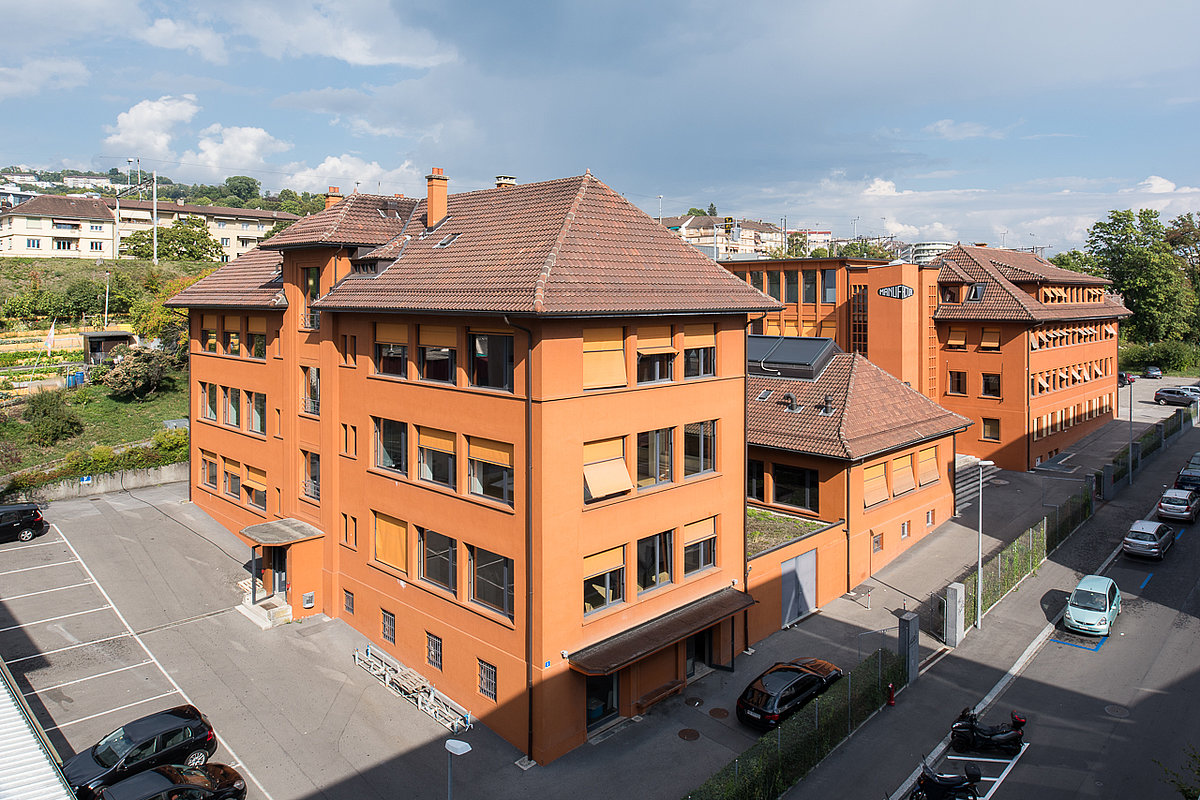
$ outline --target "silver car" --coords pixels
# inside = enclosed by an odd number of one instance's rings
[[[1174,542],[1176,531],[1168,525],[1148,520],[1140,520],[1133,523],[1122,544],[1122,551],[1126,554],[1162,559],[1167,551]]]
[[[1194,523],[1200,510],[1200,496],[1194,491],[1182,489],[1169,489],[1161,497],[1156,510],[1157,516],[1161,519],[1169,519],[1184,520]]]

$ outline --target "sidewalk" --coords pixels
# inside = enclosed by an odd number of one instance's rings
[[[1171,483],[1182,462],[1200,447],[1200,429],[1188,428],[1166,448],[1145,463],[1132,488],[1127,488],[1112,501],[1099,505],[1093,518],[1076,531],[1041,567],[984,616],[982,630],[971,630],[965,641],[899,695],[896,708],[886,708],[783,797],[879,798],[895,791],[919,764],[920,757],[934,749],[946,734],[956,710],[979,702],[1014,664],[1060,609],[1061,603],[1042,602],[1068,591],[1082,575],[1095,570],[1119,544],[1131,520],[1143,517],[1157,500],[1162,486]],[[974,529],[976,506],[960,517],[902,555],[875,576],[870,610],[862,598],[840,598],[821,609],[825,625],[841,622],[844,626],[868,630],[894,626],[896,610],[931,590],[939,589],[962,562],[974,564],[978,533]],[[1040,504],[1076,491],[1079,483],[1044,488],[1046,500],[1040,500],[1039,485],[1045,481],[1039,473],[1003,473],[985,487],[984,549],[996,549],[1023,531],[1032,508],[1040,519]],[[1114,423],[1080,443],[1075,460],[1090,471],[1101,455],[1118,449],[1129,433],[1123,423]],[[922,659],[932,653],[932,646],[922,638]]]

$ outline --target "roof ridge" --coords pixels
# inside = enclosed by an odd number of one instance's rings
[[[547,254],[535,283],[534,290],[533,308],[535,313],[540,313],[544,310],[546,290],[551,272],[556,261],[560,249],[564,243],[588,185],[589,174],[582,175],[579,188],[566,214],[554,243]]]
[[[859,353],[850,353],[850,364],[847,377],[846,386],[839,413],[839,419],[836,429],[836,436],[847,459],[854,457],[844,433],[844,429],[846,418],[846,412],[856,376]]]

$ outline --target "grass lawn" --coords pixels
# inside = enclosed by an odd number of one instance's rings
[[[88,385],[68,392],[68,404],[82,419],[84,426],[82,433],[48,448],[28,441],[28,424],[19,417],[21,407],[4,409],[5,420],[0,421],[0,440],[14,443],[18,449],[19,463],[6,469],[15,471],[29,467],[45,465],[60,459],[73,450],[86,451],[98,444],[111,446],[148,440],[154,432],[162,428],[164,420],[188,417],[188,372],[174,370],[169,372],[156,392],[140,401],[111,398],[108,388],[101,385]]]
[[[757,509],[748,508],[746,512],[746,557],[750,557],[828,526],[828,522],[805,519],[777,514]]]

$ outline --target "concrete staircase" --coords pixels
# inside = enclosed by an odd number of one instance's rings
[[[238,611],[264,630],[292,622],[292,609],[284,600],[282,596],[266,593],[261,581],[257,581],[257,602],[252,602],[250,578],[245,578],[237,584],[243,593],[243,602],[237,607]]]
[[[979,458],[960,454],[956,456],[955,473],[955,515],[960,516],[975,508],[976,499],[979,495],[980,477]],[[992,477],[1002,470],[995,465],[983,468],[983,479],[985,484]]]

